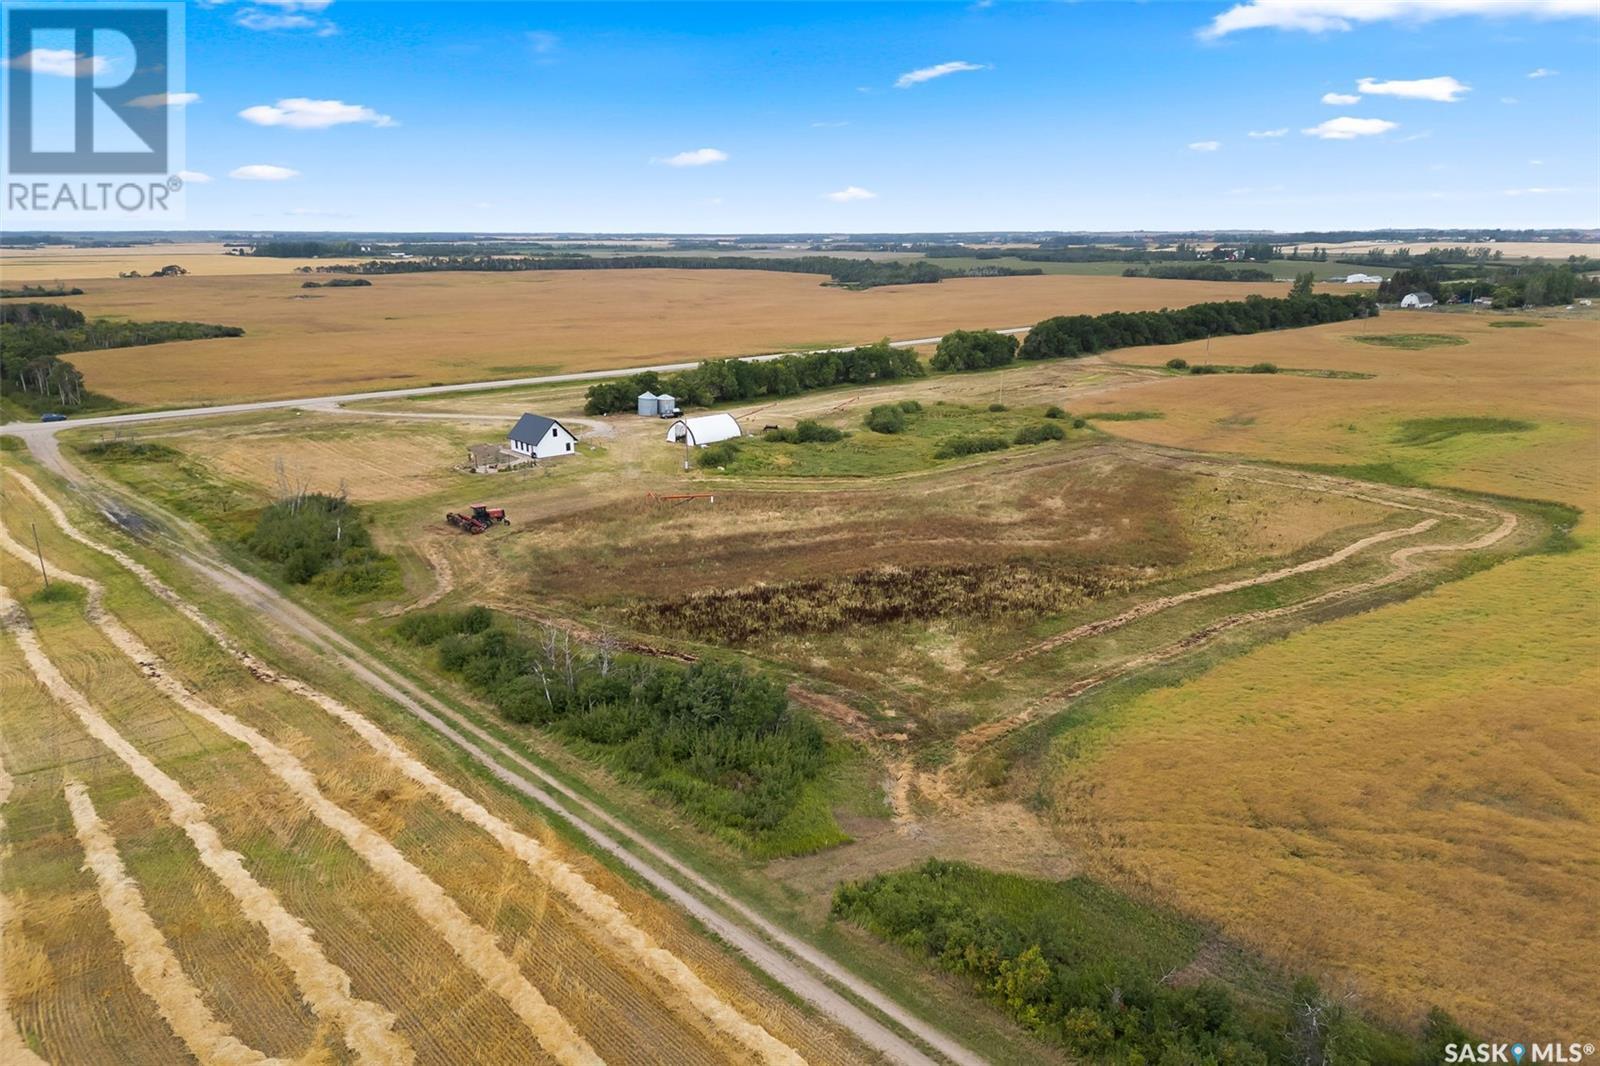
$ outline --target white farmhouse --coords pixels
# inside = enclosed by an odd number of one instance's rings
[[[1433,307],[1436,301],[1428,292],[1416,291],[1403,296],[1400,305],[1401,309],[1421,309]]]
[[[515,454],[536,459],[552,458],[575,453],[576,437],[556,420],[530,413],[524,413],[508,435],[508,447]]]
[[[670,426],[666,439],[669,443],[687,443],[696,447],[702,447],[725,440],[743,436],[741,427],[733,416],[725,413],[718,413],[702,416],[677,420]]]

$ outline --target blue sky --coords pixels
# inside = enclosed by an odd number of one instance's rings
[[[1255,0],[1245,3],[535,4],[530,3],[196,3],[187,16],[187,170],[211,178],[189,182],[187,228],[741,232],[1240,227],[1285,229],[1390,226],[1600,226],[1600,7],[1592,0],[1556,0],[1559,9],[1503,0],[1496,16],[1442,14],[1475,0],[1446,0],[1425,23],[1396,3],[1347,0]]]

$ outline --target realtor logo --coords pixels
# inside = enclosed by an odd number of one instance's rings
[[[14,226],[19,214],[51,214],[55,219],[158,214],[171,218],[173,194],[180,190],[183,104],[194,97],[182,92],[182,3],[6,3],[4,17],[6,215]]]

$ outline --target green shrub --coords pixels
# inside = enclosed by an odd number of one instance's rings
[[[510,721],[541,724],[690,815],[697,822],[755,851],[778,829],[822,771],[826,755],[822,733],[811,719],[792,713],[782,682],[739,665],[707,661],[686,665],[625,655],[600,658],[553,629],[535,639],[493,623],[493,615],[481,609],[455,613],[410,615],[394,628],[397,635],[414,643],[436,647],[439,665],[493,704]]]
[[[1279,368],[1274,363],[1268,362],[1259,362],[1250,366],[1247,370],[1248,373],[1255,374],[1275,374],[1279,372]]]
[[[26,450],[25,442],[20,437],[10,434],[0,434],[0,452],[18,452]]]
[[[999,413],[1007,411],[1009,408],[1004,404],[996,402],[998,403],[991,403],[988,407],[988,411],[992,413]]]
[[[696,458],[696,464],[703,468],[716,468],[728,466],[737,458],[740,448],[737,442],[729,440],[707,446],[699,451]]]
[[[791,444],[818,443],[830,443],[842,440],[844,432],[834,427],[826,426],[812,419],[802,419],[792,429],[774,428],[767,430],[763,435],[763,439],[769,442]]]
[[[1062,427],[1054,422],[1044,422],[1038,424],[1026,426],[1018,430],[1012,442],[1020,446],[1037,444],[1052,440],[1064,440],[1066,434]]]
[[[1165,366],[1170,369],[1177,370],[1184,370],[1190,366],[1185,358],[1175,357],[1166,361]]]
[[[1044,413],[1044,417],[1050,419],[1063,419],[1067,417],[1067,412],[1060,406],[1050,405]]]
[[[990,330],[954,330],[942,337],[930,364],[933,369],[943,371],[965,371],[1004,366],[1015,360],[1019,345],[1017,337]]]
[[[922,413],[923,407],[921,403],[913,398],[901,401],[898,405],[902,411],[908,414]]]
[[[1198,364],[1189,366],[1188,371],[1191,375],[1207,375],[1219,373],[1219,369],[1215,366],[1208,364]]]
[[[906,414],[899,404],[886,404],[873,407],[864,419],[864,426],[874,432],[884,434],[897,434],[903,432],[908,424]]]
[[[291,584],[315,583],[317,587],[341,595],[356,595],[380,592],[399,585],[399,568],[393,559],[373,549],[370,534],[358,509],[343,498],[320,494],[307,494],[275,503],[263,511],[253,531],[245,539],[245,546],[258,557],[278,565],[281,578]]]
[[[958,435],[944,440],[934,452],[935,458],[946,459],[1007,449],[1011,443],[1003,436],[989,434]]]
[[[1087,424],[1086,420],[1081,417],[1077,417],[1072,420],[1072,428],[1079,429],[1085,428]]]

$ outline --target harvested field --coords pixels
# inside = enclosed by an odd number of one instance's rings
[[[1430,318],[1429,328],[1458,335],[1465,345],[1405,351],[1352,344],[1350,327],[1331,326],[1270,338],[1229,338],[1212,344],[1230,363],[1262,359],[1373,372],[1373,381],[1203,379],[1153,383],[1096,397],[1093,406],[1158,408],[1162,420],[1105,424],[1106,431],[1130,438],[1336,467],[1360,477],[1428,482],[1583,507],[1571,550],[1508,562],[1407,602],[1312,628],[1165,687],[1097,705],[1098,718],[1066,733],[1053,749],[1053,795],[1101,870],[1180,904],[1274,956],[1354,985],[1371,1006],[1407,1022],[1435,1002],[1478,1031],[1597,1026],[1591,990],[1600,973],[1579,946],[1593,938],[1587,903],[1600,867],[1592,826],[1600,811],[1600,778],[1587,755],[1600,658],[1595,511],[1600,505],[1599,322],[1545,318],[1539,331],[1494,328],[1516,319],[1462,314]],[[1226,775],[1194,775],[1196,765],[1228,766]]]
[[[371,288],[321,290],[307,299],[299,275],[213,276],[106,281],[62,301],[93,315],[216,322],[245,328],[246,336],[219,341],[181,342],[146,349],[75,354],[90,388],[129,403],[166,405],[275,398],[697,360],[712,357],[938,335],[951,328],[1020,327],[1054,314],[1161,308],[1211,300],[1241,299],[1250,293],[1281,294],[1282,284],[1171,282],[1113,277],[1050,277],[975,278],[853,292],[821,285],[819,276],[740,271],[631,270],[505,273],[445,273],[376,277]]]
[[[287,274],[302,266],[328,265],[339,260],[293,259],[227,255],[222,244],[181,242],[171,244],[137,245],[124,248],[84,248],[0,249],[0,268],[11,282],[34,282],[72,279],[81,282],[102,279],[116,280],[119,274],[130,271],[148,274],[167,265],[178,265],[197,276],[232,276],[256,274]],[[170,283],[173,278],[134,279],[154,286]]]
[[[521,808],[452,770],[440,774],[339,699],[266,667],[132,558],[91,554],[82,532],[58,533],[59,511],[27,493],[29,483],[7,478],[7,523],[37,522],[57,581],[84,572],[90,597],[39,601],[37,577],[6,551],[0,573],[39,623],[44,655],[72,658],[68,671],[117,712],[116,730],[130,751],[204,804],[219,838],[240,849],[253,873],[313,930],[361,991],[399,1018],[394,1032],[414,1046],[420,1061],[541,1061],[529,1029],[565,1020],[570,1037],[545,1027],[555,1059],[583,1059],[587,1046],[608,1062],[741,1058],[740,1046],[768,1061],[832,1061],[853,1061],[855,1052],[766,991],[666,911],[566,849]],[[61,1034],[39,1020],[78,986],[70,979],[12,998],[19,1024],[53,1059],[62,1057]],[[60,793],[59,756],[20,740],[9,724],[4,733],[8,767],[18,752],[31,753],[18,784],[30,807]],[[190,945],[204,934],[152,905],[150,918],[188,970]],[[222,993],[229,984],[195,981],[217,995],[215,1017],[244,1035],[260,1019]],[[13,899],[24,928],[48,911],[52,891],[44,886]],[[298,1020],[278,1023],[276,1041],[338,1040],[338,1034]],[[171,1061],[156,1042],[133,1041],[119,1057],[129,1061]],[[35,854],[53,843],[7,819],[17,844]],[[234,968],[259,966],[266,952],[235,944],[227,956]],[[33,726],[72,739],[59,706]],[[156,875],[149,864],[128,863],[128,874],[146,893]],[[134,829],[125,818],[105,820],[119,852]],[[224,640],[222,646],[197,635],[191,624]],[[482,963],[463,967],[466,948]],[[34,937],[50,953],[62,945]],[[0,890],[14,883],[10,864]],[[7,672],[7,707],[15,690]]]

